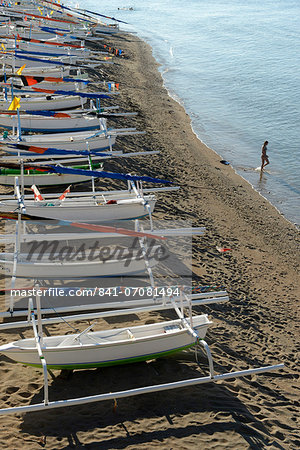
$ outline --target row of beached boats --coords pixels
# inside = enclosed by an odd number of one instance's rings
[[[126,152],[114,149],[116,142],[122,143],[122,136],[143,134],[144,130],[133,128],[109,128],[110,118],[133,116],[135,112],[120,111],[118,107],[119,84],[105,79],[103,67],[123,55],[122,49],[111,54],[104,43],[110,36],[121,32],[117,19],[47,0],[21,0],[14,4],[2,3],[0,11],[1,65],[0,80],[3,92],[0,101],[0,126],[4,130],[0,142],[1,157],[0,170],[0,184],[14,189],[14,194],[0,194],[0,216],[6,225],[0,238],[3,251],[0,257],[0,271],[9,283],[0,330],[21,329],[32,326],[33,337],[19,340],[0,346],[0,352],[17,362],[43,369],[44,385],[44,402],[0,409],[0,414],[27,412],[80,404],[188,386],[279,369],[282,365],[270,366],[216,375],[205,335],[212,322],[206,314],[194,314],[193,307],[228,301],[227,291],[206,291],[195,294],[184,283],[181,271],[178,285],[170,285],[170,269],[176,272],[176,263],[173,257],[181,239],[203,234],[204,228],[180,227],[166,228],[155,224],[152,217],[159,193],[179,190],[168,180],[137,174],[109,172],[104,170],[103,163],[112,158],[152,157],[159,152]],[[209,376],[117,392],[57,401],[49,401],[47,370],[52,369],[83,369],[143,361],[164,357],[191,347],[202,348],[207,356],[209,365]],[[136,313],[172,310],[178,315],[176,319],[156,323],[91,331],[98,326],[95,322],[79,332],[65,335],[44,336],[43,325],[125,316],[129,312]],[[122,189],[108,188],[99,190],[96,185],[101,178],[116,180],[127,187]],[[93,68],[102,72],[101,91],[96,91],[91,75]],[[53,307],[48,297],[58,288],[66,297],[56,295],[57,304]],[[76,190],[76,185],[89,182],[89,191]],[[72,295],[77,303],[63,303],[63,299]],[[172,252],[165,249],[168,240],[173,240]],[[111,20],[111,25],[103,21],[103,17]],[[51,192],[44,192],[44,187],[51,187]],[[155,270],[164,275],[158,279]],[[24,298],[28,297],[28,306],[24,305]],[[172,262],[165,268],[168,257]],[[48,307],[43,303],[48,298]]]

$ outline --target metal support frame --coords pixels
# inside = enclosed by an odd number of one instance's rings
[[[22,214],[18,213],[18,219],[16,223],[15,243],[14,245],[13,264],[11,282],[11,289],[9,303],[9,313],[11,317],[13,315],[14,307],[14,300],[12,294],[12,290],[14,289],[16,282],[16,277],[17,267],[20,250],[20,244],[21,240],[20,236],[22,232],[21,227],[22,226],[21,221],[21,215]]]
[[[154,304],[147,307],[142,307],[130,308],[130,306],[124,307],[123,309],[119,309],[112,311],[107,311],[95,312],[80,314],[65,316],[58,317],[42,318],[41,321],[43,325],[47,325],[57,323],[61,323],[70,320],[74,321],[89,320],[100,318],[111,317],[115,317],[124,315],[128,315],[129,313],[133,313],[137,314],[143,312],[147,312],[167,310],[173,308],[173,304],[167,301],[163,303]],[[7,323],[0,324],[0,331],[3,330],[19,328],[24,328],[30,326],[30,322],[29,320],[23,321]],[[214,303],[223,303],[229,299],[221,298],[219,299],[213,299],[194,301],[192,303],[193,306],[199,306],[208,305]],[[52,314],[57,311],[57,308],[54,310],[50,308],[47,312]],[[101,304],[97,305],[97,309],[101,309]],[[86,310],[89,308],[85,308]],[[42,312],[44,314],[43,309]]]
[[[42,333],[41,322],[41,318],[39,304],[37,308],[38,320],[38,330],[36,325],[35,314],[33,307],[32,299],[29,299],[29,305],[28,309],[30,310],[30,316],[34,334],[36,346],[37,351],[42,365],[44,382],[44,405],[47,406],[49,402],[48,385],[48,379],[47,364],[44,356],[42,350],[41,346],[43,345]]]
[[[210,377],[214,380],[215,374],[213,360],[209,346],[205,340],[204,339],[200,339],[197,343],[198,345],[202,345],[206,354],[208,360],[209,366]],[[197,350],[197,345],[196,347],[196,352]],[[197,353],[196,354],[197,356]],[[198,364],[198,361],[197,362]]]
[[[40,310],[43,315],[57,313],[61,314],[66,313],[74,313],[82,311],[95,311],[93,312],[62,317],[42,318],[42,324],[60,323],[65,320],[80,320],[96,318],[102,318],[112,316],[119,316],[128,314],[128,311],[135,313],[155,311],[171,309],[174,307],[169,297],[161,298],[163,297],[155,298],[142,299],[138,300],[122,301],[94,304],[86,304],[68,307],[44,308]],[[227,302],[229,299],[225,290],[219,292],[215,292],[195,294],[188,295],[187,297],[191,302],[192,306],[200,306]],[[6,323],[0,324],[0,330],[26,327],[30,325],[30,319],[26,321]],[[23,310],[14,311],[13,317],[21,317],[26,316],[27,311]],[[0,317],[10,318],[11,314],[7,312],[1,313]],[[173,295],[173,300],[176,302],[179,298]],[[189,305],[184,301],[184,307]],[[94,312],[98,310],[103,310],[100,312]]]
[[[149,261],[147,257],[147,247],[145,242],[145,238],[139,238],[138,240],[143,256],[146,268],[149,278],[151,286],[152,287],[154,288],[155,286],[154,278],[152,269],[150,266]],[[139,221],[137,220],[135,220],[135,231],[139,232],[141,229],[139,225]]]
[[[166,187],[162,187],[144,188],[143,191],[144,194],[149,193],[169,192],[178,190],[181,188],[178,186],[170,186]],[[132,191],[128,190],[114,190],[112,191],[99,191],[98,190],[97,195],[102,195],[100,194],[105,193],[107,195],[129,194],[127,193]],[[72,192],[69,196],[70,198],[83,197],[88,197],[92,194],[89,192]],[[46,199],[50,199],[55,198],[55,194],[51,193],[46,194],[46,193],[42,195]],[[1,200],[12,199],[12,195],[1,194],[0,197]],[[29,194],[25,194],[23,199],[31,199],[33,195]]]
[[[25,406],[6,408],[0,409],[0,415],[4,415],[22,413],[53,409],[56,408],[73,406],[109,400],[113,400],[145,394],[164,391],[173,389],[182,388],[229,379],[235,378],[279,370],[283,368],[285,364],[278,364],[276,365],[266,366],[257,368],[225,373],[218,375],[194,378],[168,383],[148,386],[121,391],[107,393],[70,399],[50,402],[46,396],[48,393],[48,385],[44,387],[45,396],[43,403],[34,404]]]
[[[285,364],[280,364],[216,375],[214,371],[213,359],[208,345],[204,339],[199,340],[197,334],[192,328],[184,316],[183,311],[184,306],[188,306],[191,314],[191,300],[182,293],[179,297],[180,309],[173,299],[169,299],[170,302],[168,306],[165,298],[162,305],[154,305],[153,309],[157,310],[174,308],[178,315],[182,320],[183,325],[188,329],[195,338],[197,344],[203,347],[207,357],[209,366],[209,376],[195,378],[173,382],[120,391],[101,394],[51,402],[49,401],[48,384],[47,364],[42,352],[42,331],[41,333],[42,322],[39,298],[37,298],[37,306],[38,330],[36,325],[35,314],[33,308],[32,300],[29,301],[28,316],[30,317],[33,328],[37,350],[42,364],[44,383],[44,399],[43,403],[17,407],[5,408],[0,409],[0,415],[4,415],[54,409],[56,408],[80,405],[108,400],[114,400],[144,394],[174,389],[187,387],[224,380],[268,372],[278,370],[283,368]],[[126,309],[122,311],[107,311],[105,315],[110,316],[120,315],[129,312]],[[150,307],[131,309],[131,312],[139,310],[151,310]],[[91,325],[81,333],[87,332],[93,325]],[[70,316],[70,319],[76,320],[76,317]],[[205,303],[204,299],[199,302]],[[95,313],[92,318],[96,318]]]

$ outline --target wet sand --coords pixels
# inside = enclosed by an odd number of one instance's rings
[[[107,165],[108,169],[159,177],[171,180],[182,187],[177,193],[160,194],[154,216],[159,219],[192,221],[194,226],[206,226],[206,235],[193,239],[193,259],[194,285],[224,285],[230,296],[230,302],[200,309],[209,314],[214,323],[207,336],[215,360],[217,373],[284,362],[286,367],[280,372],[154,394],[119,400],[116,405],[107,402],[45,412],[3,417],[0,444],[2,448],[51,449],[84,448],[92,449],[139,448],[181,449],[204,448],[281,448],[288,449],[299,448],[299,398],[297,345],[299,341],[299,321],[297,317],[297,298],[299,294],[299,232],[229,166],[220,163],[221,157],[200,142],[192,131],[189,118],[182,107],[168,96],[149,46],[135,36],[125,35],[106,40],[114,47],[123,49],[126,57],[103,69],[106,80],[120,82],[120,95],[114,101],[128,111],[138,111],[138,117],[117,120],[118,126],[135,126],[147,134],[119,139],[116,148],[127,151],[160,150],[160,156],[115,161]],[[56,376],[50,383],[50,400],[118,390],[194,377],[207,374],[206,358],[201,359],[201,368],[197,368],[192,351],[171,358],[120,367],[76,372],[67,380]],[[9,363],[1,355],[0,364],[1,383],[0,394],[2,407],[40,402],[43,398],[42,379],[40,370]],[[1,341],[14,340],[18,335],[14,332],[1,333]],[[144,314],[140,319],[145,323],[156,318],[155,314]],[[220,253],[216,247],[231,248],[227,253]],[[113,322],[115,326],[123,326],[121,320]],[[28,329],[23,335],[31,335]],[[50,328],[55,332],[57,325]]]

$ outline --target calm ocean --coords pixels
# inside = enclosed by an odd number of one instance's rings
[[[99,4],[97,0],[88,0],[80,3],[86,8],[129,22],[131,26],[123,25],[124,30],[134,31],[152,46],[154,55],[160,64],[165,84],[171,95],[183,105],[192,120],[193,129],[200,139],[230,163],[236,171],[248,181],[292,222],[300,225],[300,210],[299,206],[300,190],[299,174],[300,162],[300,95],[299,32],[300,0],[123,0],[112,0]],[[260,172],[254,170],[260,165],[261,146],[265,139],[269,141],[268,152],[270,164],[260,180]]]

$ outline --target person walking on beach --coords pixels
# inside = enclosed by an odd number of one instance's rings
[[[267,153],[266,154],[267,150],[268,141],[265,141],[263,145],[262,146],[262,151],[261,158],[262,162],[261,167],[261,171],[263,171],[264,167],[269,164],[269,159]]]

